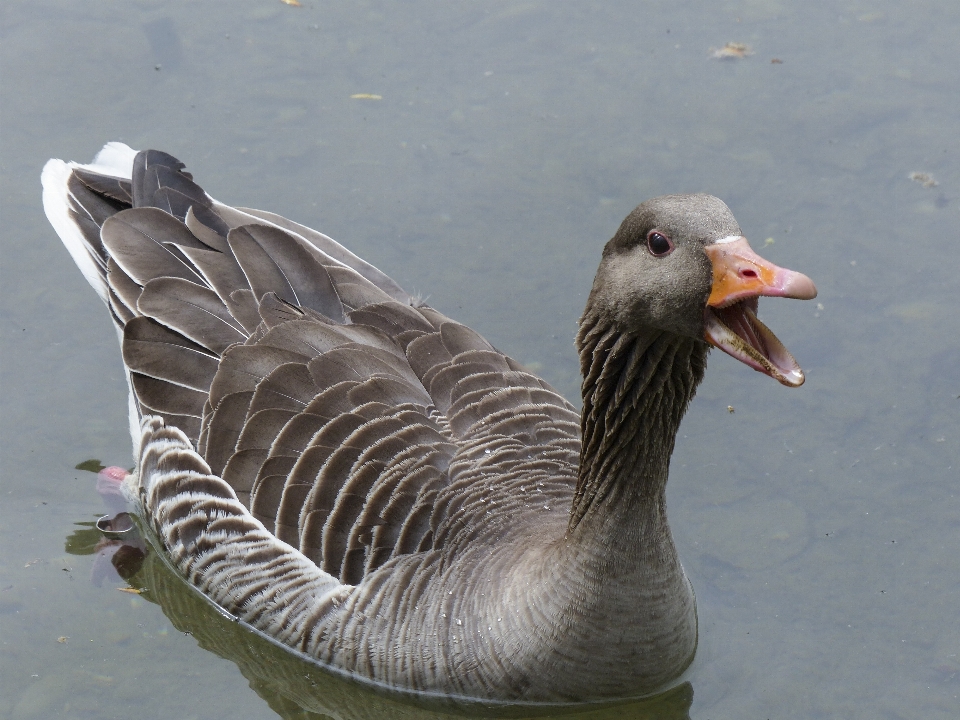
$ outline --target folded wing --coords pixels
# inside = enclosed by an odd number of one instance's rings
[[[120,332],[136,415],[159,417],[167,427],[180,428],[209,467],[264,527],[345,584],[354,584],[397,557],[469,541],[481,523],[501,523],[508,533],[511,516],[531,504],[533,492],[544,506],[571,497],[579,451],[579,419],[575,409],[547,385],[464,326],[416,301],[390,278],[325,235],[271,213],[228,207],[210,198],[171,155],[110,144],[89,167],[51,161],[43,173],[47,214],[86,276],[108,306]]]

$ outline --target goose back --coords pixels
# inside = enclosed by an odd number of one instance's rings
[[[414,553],[439,552],[447,559],[461,548],[499,541],[541,521],[545,533],[559,534],[575,486],[580,448],[578,412],[554,390],[471,330],[412,297],[380,271],[327,236],[269,212],[227,206],[208,197],[176,158],[155,150],[134,153],[117,144],[104,153],[109,164],[58,166],[68,216],[96,273],[93,284],[107,304],[119,331],[137,420],[155,417],[140,451],[147,452],[151,441],[170,442],[160,427],[179,429],[206,465],[204,473],[220,478],[270,536],[299,550],[307,560],[343,584],[354,585],[391,560]],[[524,512],[534,494],[542,514]]]

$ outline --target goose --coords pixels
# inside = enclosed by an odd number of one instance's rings
[[[227,206],[206,195],[178,159],[157,150],[141,152],[114,141],[89,164],[49,160],[42,173],[44,211],[75,262],[109,309],[119,335],[128,386],[135,470],[122,480],[123,492],[171,567],[222,612],[312,663],[375,686],[426,696],[534,703],[573,702],[640,696],[670,685],[693,661],[698,635],[694,592],[681,566],[667,521],[665,487],[678,427],[704,373],[712,346],[787,386],[801,386],[805,375],[786,348],[756,317],[759,296],[813,299],[817,292],[809,277],[769,263],[753,252],[727,205],[709,194],[668,195],[645,201],[630,213],[605,247],[576,337],[582,375],[582,410],[475,332],[416,299],[385,274],[327,236],[271,212]]]

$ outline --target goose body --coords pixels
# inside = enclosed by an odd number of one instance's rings
[[[338,672],[400,690],[492,700],[557,702],[630,696],[650,692],[676,678],[693,659],[698,636],[694,594],[678,560],[667,522],[664,491],[678,425],[703,375],[710,344],[790,386],[804,381],[793,358],[755,316],[757,296],[814,297],[813,284],[802,275],[773,266],[751,253],[733,216],[722,202],[707,195],[663,196],[637,207],[607,246],[576,338],[584,377],[582,414],[548,385],[469,329],[413,298],[387,276],[323,234],[271,213],[227,206],[210,198],[171,155],[109,143],[90,166],[51,160],[42,172],[47,217],[117,323],[130,389],[130,418],[137,466],[124,488],[176,569],[211,601],[274,640]]]

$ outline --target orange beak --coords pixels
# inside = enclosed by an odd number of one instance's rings
[[[752,251],[745,237],[733,237],[705,247],[705,251],[713,266],[713,284],[705,312],[705,339],[713,345],[755,369],[776,379],[784,385],[796,387],[804,383],[804,374],[793,357],[771,331],[756,318],[759,296],[770,296],[803,299],[814,299],[817,294],[814,284],[806,275],[773,265]]]

